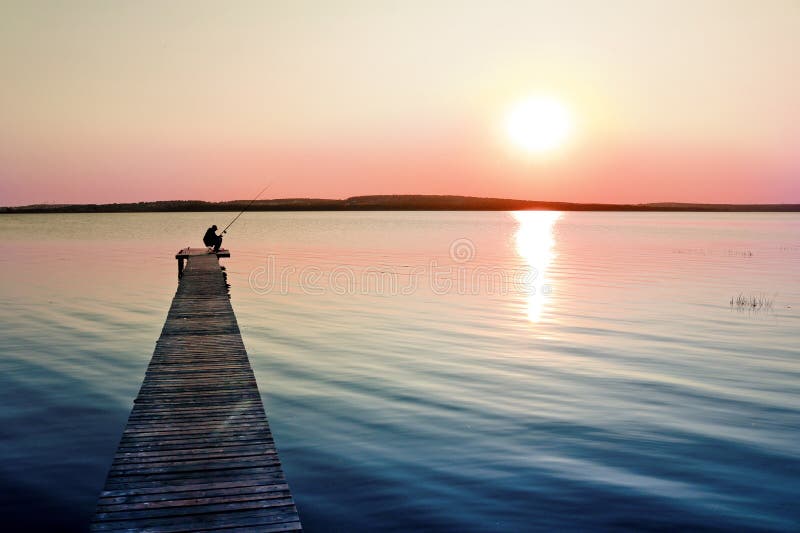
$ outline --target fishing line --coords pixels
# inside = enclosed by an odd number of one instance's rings
[[[232,221],[228,224],[222,232],[222,235],[226,233],[228,228],[230,228],[233,224],[243,213],[249,209],[252,205],[266,190],[270,188],[274,181],[267,184],[258,194]]]

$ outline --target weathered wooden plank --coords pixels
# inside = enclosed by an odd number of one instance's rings
[[[167,439],[145,439],[131,440],[122,444],[118,448],[118,452],[157,450],[162,451],[177,450],[194,448],[198,446],[209,446],[228,445],[232,442],[244,444],[255,443],[262,443],[274,445],[274,441],[269,435],[262,432],[247,433],[223,435],[219,435],[209,438],[202,436],[183,438],[179,437]]]
[[[229,407],[231,413],[226,414],[218,409],[214,410],[197,409],[187,410],[171,413],[164,411],[139,410],[129,421],[130,425],[135,425],[139,421],[158,423],[160,419],[168,418],[171,420],[177,420],[182,418],[189,422],[193,419],[198,418],[205,420],[209,423],[214,423],[219,419],[224,419],[234,423],[247,420],[248,418],[257,417],[263,420],[264,416],[252,407],[248,406],[245,408]]]
[[[226,477],[218,475],[213,480],[194,477],[173,477],[168,483],[158,480],[110,480],[106,487],[106,491],[112,492],[121,491],[125,493],[140,489],[157,489],[163,491],[179,490],[181,486],[204,484],[215,485],[232,482],[258,482],[266,484],[283,483],[287,481],[281,472],[274,469],[261,469],[273,471],[255,472],[246,472],[236,471],[234,475]]]
[[[162,450],[149,452],[117,454],[115,457],[115,462],[121,464],[139,463],[141,464],[158,461],[178,461],[186,459],[215,458],[242,456],[264,455],[265,445],[257,445],[255,446],[242,446],[222,448],[205,448],[174,451],[167,455]]]
[[[231,518],[238,519],[244,517],[257,517],[269,520],[274,523],[278,523],[296,520],[296,509],[289,498],[274,500],[263,500],[217,504],[202,506],[190,506],[137,511],[106,513],[97,513],[108,519],[103,522],[111,525],[128,522],[134,520],[145,525],[158,526],[189,526],[194,523],[201,527],[220,519],[225,519],[227,513]],[[194,530],[194,526],[189,529]]]
[[[202,458],[191,460],[177,460],[156,462],[134,463],[122,463],[115,461],[115,465],[110,470],[110,476],[125,476],[159,474],[170,474],[194,472],[209,472],[213,470],[225,470],[241,468],[260,467],[281,466],[275,455],[265,455],[259,454],[254,456]]]
[[[183,428],[187,429],[207,427],[230,426],[246,425],[251,424],[257,419],[260,425],[265,419],[263,416],[252,413],[233,414],[227,417],[223,415],[215,414],[210,414],[204,418],[199,414],[200,421],[193,420],[199,416],[188,415],[184,413],[171,417],[168,413],[160,412],[158,413],[153,413],[151,417],[146,416],[150,413],[139,413],[135,419],[131,419],[125,432],[136,432],[143,428],[151,428],[158,430],[160,425],[170,426],[171,429]],[[173,421],[176,423],[169,423]]]
[[[181,407],[228,404],[235,405],[243,401],[256,400],[260,400],[262,396],[257,392],[254,393],[244,392],[240,394],[218,394],[213,397],[206,398],[192,397],[192,395],[171,397],[163,395],[159,398],[137,397],[133,402],[144,404],[148,403],[152,404],[160,402],[163,406],[176,407]]]
[[[247,430],[254,425],[258,428],[268,429],[267,423],[265,417],[253,418],[231,418],[226,424],[224,420],[218,420],[210,419],[202,423],[180,424],[180,417],[175,417],[176,425],[171,427],[159,427],[159,425],[164,425],[164,417],[169,415],[154,416],[153,424],[142,425],[141,419],[132,421],[130,428],[124,430],[123,437],[129,435],[134,437],[143,436],[142,433],[161,433],[172,430],[174,433],[180,425],[180,432],[188,434],[198,432],[206,433],[210,429],[224,430],[229,432],[232,431]]]
[[[278,493],[269,495],[258,494],[252,495],[242,495],[233,500],[223,498],[207,498],[158,502],[148,502],[104,507],[102,512],[97,514],[104,518],[106,523],[134,520],[144,520],[162,519],[166,522],[180,523],[200,515],[213,515],[233,511],[238,513],[249,510],[254,510],[262,517],[268,517],[281,522],[286,520],[286,513],[292,512],[295,508],[291,502],[292,499]],[[107,511],[116,507],[134,507],[133,511]]]
[[[211,430],[225,428],[242,428],[254,425],[263,425],[265,422],[265,416],[256,414],[224,418],[226,417],[191,418],[177,417],[171,420],[169,417],[154,417],[152,423],[147,423],[147,420],[143,417],[136,421],[132,421],[126,430],[127,434],[134,434],[140,432],[156,430],[175,431],[184,431]]]
[[[168,425],[162,426],[155,424],[145,428],[135,426],[131,428],[124,430],[123,437],[129,436],[136,437],[165,435],[166,436],[178,434],[207,433],[211,433],[222,430],[230,432],[262,428],[264,424],[263,420],[247,423],[241,422],[233,424],[224,424],[226,423],[195,425],[183,428],[175,428]]]
[[[262,416],[240,416],[235,418],[226,418],[222,417],[217,419],[210,418],[185,420],[177,417],[172,422],[167,418],[157,418],[150,424],[143,420],[136,423],[131,423],[129,428],[125,431],[130,431],[130,434],[149,430],[180,431],[214,430],[224,428],[242,428],[254,425],[262,425],[266,419]]]
[[[136,502],[129,501],[113,504],[98,502],[98,509],[104,513],[111,513],[121,511],[138,511],[154,509],[167,509],[179,507],[197,507],[206,505],[225,504],[240,502],[279,500],[283,503],[290,501],[291,493],[287,490],[266,492],[237,492],[233,493],[229,492],[212,496],[200,496],[192,495],[182,498],[140,501]]]
[[[230,302],[226,278],[213,254],[191,250],[183,258],[188,260],[141,386],[98,501],[92,527],[96,531],[205,531],[220,530],[294,531],[302,529],[290,490],[286,482],[258,389]]]
[[[251,444],[231,446],[220,446],[188,449],[168,452],[161,450],[147,452],[125,453],[115,455],[115,460],[122,464],[134,462],[167,461],[176,461],[184,459],[214,457],[269,455],[275,453],[271,446],[261,443],[257,444]]]
[[[124,491],[120,494],[116,493],[101,493],[98,504],[111,504],[127,502],[160,501],[193,497],[209,497],[224,494],[231,494],[282,491],[289,491],[287,483],[278,483],[265,485],[261,482],[236,481],[227,483],[207,484],[179,487],[171,487],[176,490],[165,492],[158,488]]]
[[[184,406],[162,407],[156,404],[138,404],[132,413],[137,415],[165,413],[173,413],[177,414],[184,413],[227,411],[230,407],[229,405],[215,406],[215,405],[200,407],[194,406],[182,407]],[[252,401],[239,402],[236,406],[241,409],[251,409],[261,405],[258,400],[250,400]]]
[[[290,531],[301,531],[299,521],[275,521],[279,520],[286,520],[286,518],[270,516],[261,518],[257,513],[240,514],[237,518],[227,517],[223,519],[216,518],[210,521],[205,522],[201,520],[192,523],[190,531],[256,531],[262,533],[266,533]],[[187,531],[186,527],[182,525],[164,524],[149,525],[135,528],[126,527],[125,522],[117,524],[116,527],[113,522],[97,531],[135,531],[139,533],[169,533]]]

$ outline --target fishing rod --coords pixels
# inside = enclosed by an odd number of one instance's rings
[[[228,228],[233,225],[240,216],[251,207],[254,202],[268,189],[269,189],[274,182],[270,182],[268,185],[263,188],[253,200],[251,200],[249,204],[229,223],[222,232],[222,234],[225,234]]]

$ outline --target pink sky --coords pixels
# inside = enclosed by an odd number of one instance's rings
[[[125,202],[176,199],[227,200],[248,198],[274,179],[268,197],[343,197],[371,194],[451,194],[559,201],[625,203],[651,202],[800,203],[800,55],[800,4],[791,1],[652,5],[624,0],[615,5],[587,0],[553,6],[551,2],[411,2],[395,5],[347,1],[276,6],[262,2],[231,2],[118,3],[92,2],[70,7],[7,1],[0,8],[0,194],[0,205]],[[539,93],[554,97],[571,111],[575,129],[565,145],[552,154],[528,154],[513,145],[502,130],[514,102]]]
[[[370,194],[450,194],[577,202],[634,203],[667,201],[713,203],[800,203],[800,183],[797,166],[781,165],[774,159],[724,150],[640,146],[622,147],[603,147],[542,162],[487,149],[482,144],[455,144],[445,140],[421,144],[390,145],[361,142],[259,149],[213,148],[152,148],[119,152],[106,150],[95,153],[69,153],[43,157],[34,153],[5,156],[2,163],[9,176],[0,186],[0,193],[6,206],[45,202],[66,203],[99,203],[177,199],[225,200],[250,198],[267,183],[274,182],[264,197],[275,198],[304,197],[340,198]]]

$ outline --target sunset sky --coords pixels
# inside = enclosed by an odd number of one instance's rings
[[[248,198],[274,179],[268,197],[342,197],[370,194],[451,194],[578,202],[695,202],[800,203],[800,4],[797,0],[599,1],[566,2],[508,1],[254,1],[218,2],[81,1],[57,2],[4,0],[0,8],[0,205],[149,201],[173,199],[226,200]],[[552,150],[530,152],[507,133],[510,110],[530,97],[556,101],[569,113],[569,133]]]

